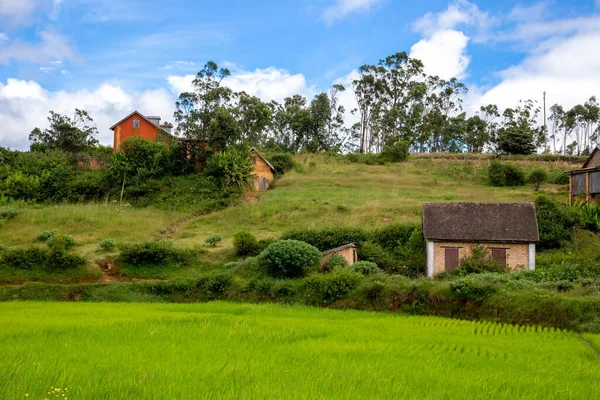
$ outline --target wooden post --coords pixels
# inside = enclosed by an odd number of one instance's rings
[[[573,175],[571,174],[569,174],[569,192],[568,205],[571,206],[572,204],[573,196],[572,191],[573,179]]]
[[[590,176],[589,172],[586,172],[586,203],[589,203],[590,197],[590,193],[589,180]]]

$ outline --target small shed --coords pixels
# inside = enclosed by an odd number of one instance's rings
[[[360,246],[360,244],[351,243],[332,249],[322,252],[323,258],[322,256],[321,267],[326,263],[328,258],[335,254],[345,259],[348,265],[350,266],[355,263],[358,259],[358,255],[357,251]]]
[[[572,204],[577,197],[582,197],[587,203],[598,203],[600,198],[600,149],[596,147],[585,162],[581,169],[567,172],[569,176],[569,204]]]
[[[461,258],[468,257],[477,245],[488,249],[494,259],[514,271],[522,269],[535,270],[535,244],[540,240],[534,203],[485,203],[463,202],[448,202],[446,203],[423,203],[423,233],[426,244],[427,274],[431,277],[438,273],[456,268]]]
[[[255,190],[260,191],[266,191],[271,183],[273,182],[276,171],[275,169],[264,156],[262,156],[258,150],[254,147],[250,149],[250,156],[251,162],[254,168],[253,173],[253,182]]]

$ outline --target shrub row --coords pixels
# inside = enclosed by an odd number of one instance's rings
[[[28,284],[20,286],[0,286],[0,301],[16,300],[151,301],[193,302],[213,300],[278,302],[370,310],[395,311],[413,314],[496,321],[514,324],[537,325],[600,332],[600,298],[592,294],[599,290],[597,282],[581,280],[573,282],[574,288],[567,294],[551,290],[545,282],[537,283],[525,278],[527,274],[520,275],[520,279],[511,278],[511,274],[486,274],[474,275],[447,282],[437,282],[429,280],[411,280],[398,276],[376,275],[364,276],[343,269],[329,274],[315,274],[304,279],[292,280],[263,277],[250,279],[235,278],[229,273],[213,273],[193,280],[177,281],[151,281],[109,284],[65,285]]]

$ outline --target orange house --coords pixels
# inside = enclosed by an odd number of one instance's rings
[[[161,117],[155,116],[150,116],[146,117],[137,111],[135,111],[110,128],[114,133],[114,139],[113,152],[117,152],[121,144],[131,137],[137,136],[152,141],[162,141],[169,144],[175,139],[171,133],[172,125],[168,123],[160,124]]]

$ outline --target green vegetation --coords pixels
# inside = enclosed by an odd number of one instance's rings
[[[320,263],[322,256],[321,252],[316,248],[305,242],[294,240],[281,240],[269,245],[259,256],[258,260],[261,267],[263,267],[268,274],[274,277],[286,277],[291,278],[304,276],[308,269],[317,267]]]
[[[68,388],[68,399],[98,398],[119,399],[124,397],[157,399],[206,397],[259,399],[274,396],[284,398],[472,398],[474,392],[482,398],[562,398],[587,399],[600,397],[600,377],[597,366],[599,336],[588,334],[581,337],[567,331],[482,322],[471,322],[430,317],[415,317],[270,305],[245,305],[216,302],[189,305],[132,304],[6,303],[0,309],[0,371],[11,379],[0,379],[0,391],[6,398],[44,398],[51,387]]]

